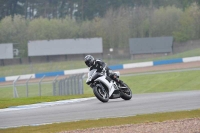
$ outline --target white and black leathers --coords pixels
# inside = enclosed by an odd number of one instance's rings
[[[90,71],[94,69],[97,69],[97,73],[98,72],[106,71],[106,74],[109,76],[110,75],[109,70],[111,70],[107,67],[106,63],[105,63],[99,59],[96,59],[96,61],[95,59],[93,64],[89,69]]]

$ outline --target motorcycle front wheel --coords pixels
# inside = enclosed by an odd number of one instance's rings
[[[94,95],[98,98],[96,99],[98,99],[102,102],[104,102],[102,103],[108,102],[109,98],[109,95],[107,91],[103,88],[98,86],[99,87],[94,87],[93,90]]]
[[[120,94],[121,98],[125,100],[130,100],[132,97],[132,92],[128,85],[124,83],[123,82],[124,86],[125,87],[127,88],[123,88],[119,91],[121,91]]]

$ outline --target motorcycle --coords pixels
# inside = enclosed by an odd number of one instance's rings
[[[107,77],[106,72],[102,72],[100,73],[95,69],[92,70],[88,72],[88,77],[86,81],[86,84],[90,86],[93,90],[94,95],[102,102],[104,103],[109,101],[109,99],[112,99],[121,98],[125,100],[130,100],[132,97],[132,92],[131,90],[126,83],[123,83],[123,86],[118,85],[117,83],[108,76]],[[118,78],[119,78],[120,73],[118,72],[113,72],[117,74]]]

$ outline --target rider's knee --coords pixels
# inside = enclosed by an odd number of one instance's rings
[[[109,76],[113,79],[118,79],[118,75],[115,73],[113,73]]]

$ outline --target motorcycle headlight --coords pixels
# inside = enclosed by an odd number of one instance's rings
[[[91,81],[86,82],[87,85],[90,85],[91,83]]]

